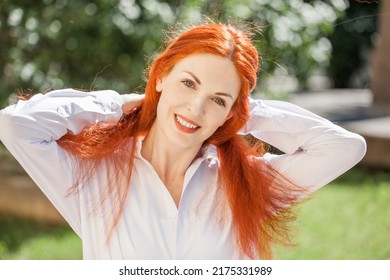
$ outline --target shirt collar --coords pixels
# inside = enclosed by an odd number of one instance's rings
[[[201,161],[208,160],[209,164],[215,163],[219,163],[218,155],[217,154],[217,150],[215,146],[210,144],[201,148],[200,152],[200,156],[193,161],[195,161],[201,159],[203,160]],[[141,152],[142,147],[144,138],[146,138],[144,136],[140,136],[136,138],[136,142],[135,157],[143,159]]]

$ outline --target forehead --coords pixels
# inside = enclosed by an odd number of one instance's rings
[[[205,54],[196,54],[186,57],[178,62],[171,71],[171,73],[177,75],[184,74],[189,71],[197,77],[203,86],[218,88],[214,90],[232,93],[236,92],[237,96],[241,86],[240,77],[235,66],[231,60],[221,56],[210,54]]]

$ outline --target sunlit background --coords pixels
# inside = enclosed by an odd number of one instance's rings
[[[0,108],[15,101],[15,94],[21,90],[40,92],[67,87],[89,90],[96,89],[111,89],[124,93],[143,91],[145,67],[163,45],[164,40],[186,27],[211,19],[224,22],[233,22],[243,28],[251,28],[255,32],[254,41],[261,55],[258,89],[253,93],[257,97],[289,100],[362,134],[367,140],[369,147],[367,156],[360,165],[316,194],[302,209],[302,214],[297,222],[296,247],[289,249],[276,248],[276,259],[390,259],[390,246],[387,241],[390,230],[388,202],[390,198],[390,145],[390,67],[390,40],[389,1],[337,0],[240,0],[195,1],[191,0],[158,1],[154,0],[99,0],[93,1],[63,0],[16,1],[6,0],[0,3]],[[81,259],[81,242],[47,201],[4,147],[0,145],[0,259]]]
[[[260,74],[260,88],[265,91],[280,91],[289,92],[334,87],[368,87],[368,77],[366,65],[375,36],[378,8],[378,3],[365,4],[352,0],[312,1],[294,0],[290,1],[274,0],[165,1],[149,0],[140,1],[130,0],[101,0],[95,1],[43,0],[31,2],[27,1],[2,1],[0,12],[1,44],[0,58],[2,71],[0,87],[0,101],[4,104],[10,94],[21,88],[39,91],[70,86],[87,89],[111,88],[121,92],[139,91],[142,84],[142,73],[148,60],[160,47],[166,33],[200,22],[207,17],[226,22],[240,19],[255,23],[263,28],[255,37],[255,42],[262,56],[262,68]],[[282,82],[270,87],[268,83],[282,78]]]

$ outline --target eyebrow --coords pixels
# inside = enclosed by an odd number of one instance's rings
[[[189,71],[185,71],[183,72],[187,73],[192,76],[193,80],[194,79],[200,86],[201,84],[200,80],[191,72]]]
[[[188,71],[183,71],[188,74],[195,80],[197,84],[201,85],[201,82],[200,81],[192,72]],[[223,96],[231,98],[233,101],[233,97],[230,94],[221,92],[216,92],[215,95]]]
[[[228,97],[233,100],[233,97],[229,94],[220,92],[216,92],[218,93],[215,93],[215,95]]]

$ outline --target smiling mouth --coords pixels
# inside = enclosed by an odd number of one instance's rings
[[[199,129],[200,127],[199,125],[195,123],[190,120],[189,120],[182,116],[175,114],[175,118],[177,126],[178,125],[180,125],[180,128],[186,132],[193,132]]]

